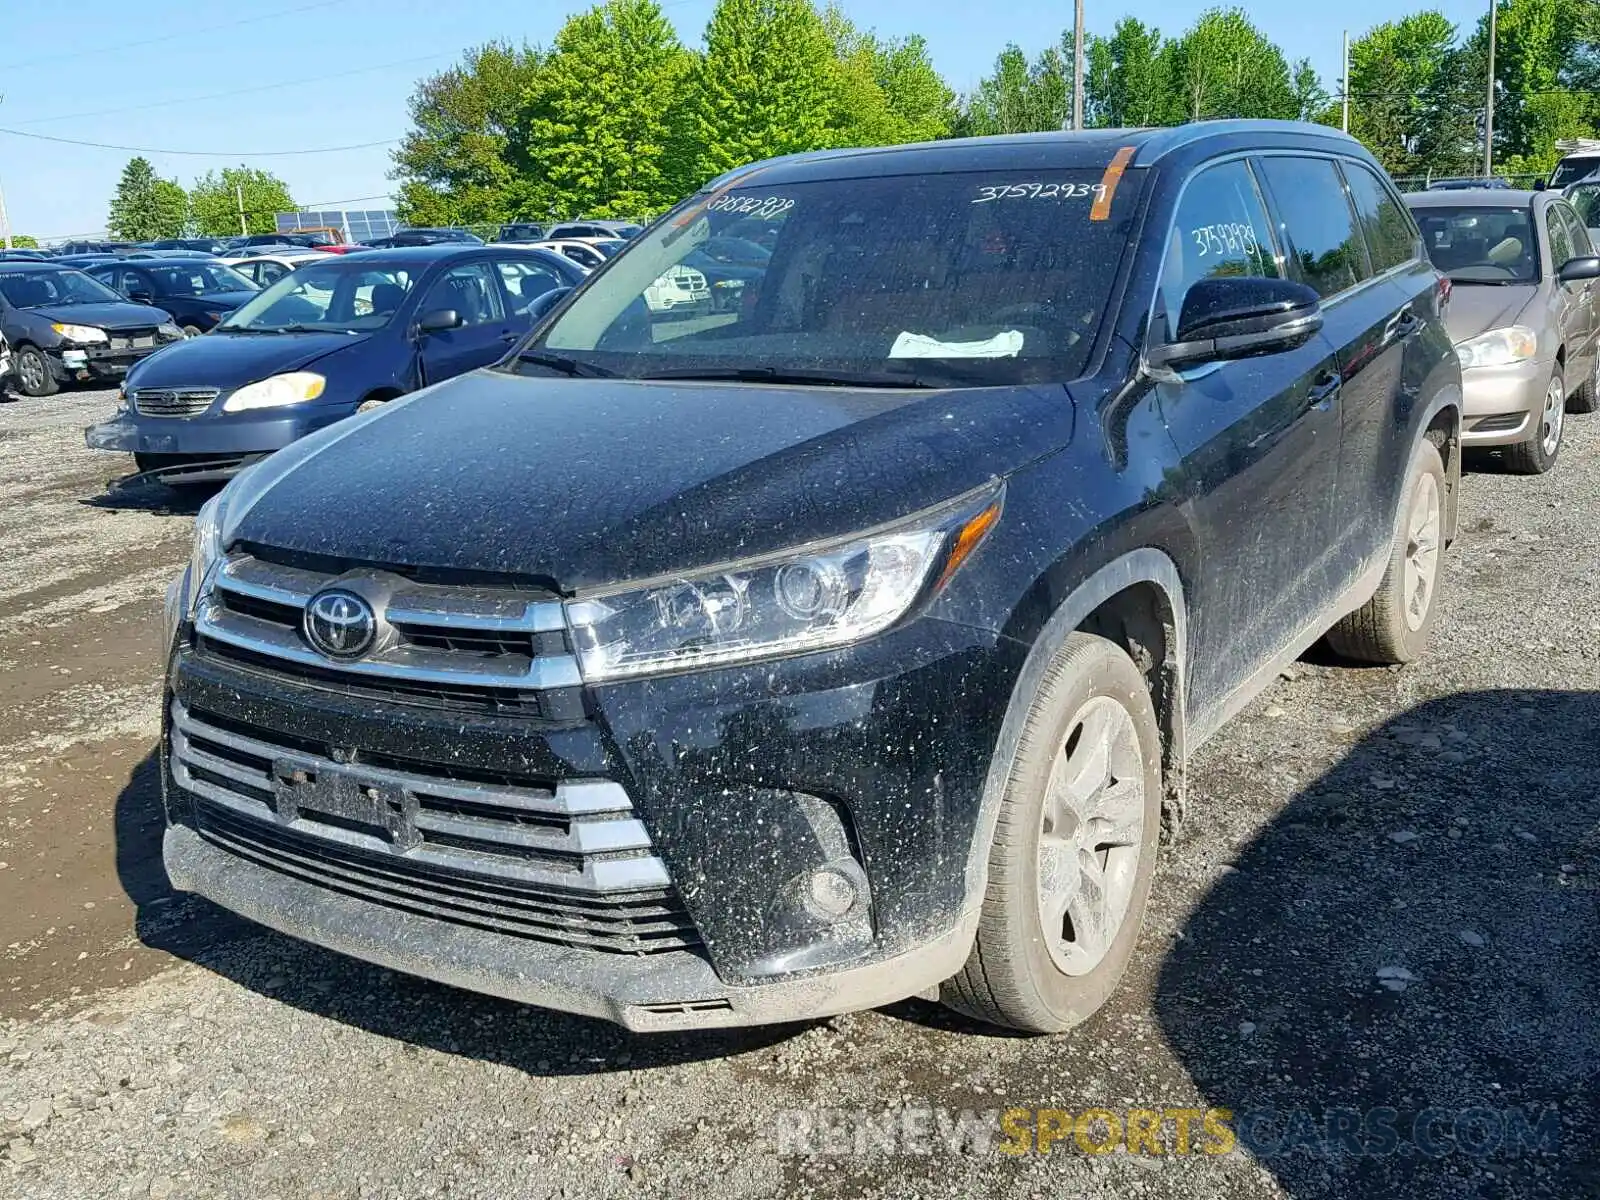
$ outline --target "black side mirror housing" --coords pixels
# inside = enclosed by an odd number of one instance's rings
[[[463,321],[458,311],[453,309],[440,309],[427,312],[418,320],[416,328],[419,334],[430,334],[462,327]]]
[[[1305,344],[1321,329],[1323,321],[1319,296],[1312,288],[1290,280],[1248,276],[1206,278],[1193,284],[1184,298],[1175,342],[1153,346],[1146,354],[1147,366],[1172,368],[1285,352]]]
[[[533,321],[537,322],[551,311],[574,290],[571,286],[554,288],[540,295],[532,301],[527,310],[528,314]]]
[[[1600,277],[1600,256],[1583,256],[1570,259],[1560,267],[1558,274],[1559,280],[1563,283],[1589,281]]]

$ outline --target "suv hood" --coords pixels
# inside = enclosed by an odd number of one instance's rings
[[[1491,285],[1455,283],[1452,288],[1446,324],[1452,343],[1457,344],[1491,330],[1513,324],[1537,294],[1539,288],[1534,284]]]
[[[1075,407],[1061,386],[945,391],[528,378],[487,370],[450,380],[302,439],[241,475],[232,489],[222,537],[346,560],[509,575],[568,592],[698,568],[860,531],[949,499],[1067,443]]]
[[[128,387],[204,386],[230,390],[276,374],[297,370],[333,352],[365,341],[367,336],[334,333],[280,334],[233,334],[217,330],[203,336],[176,343],[138,363],[128,375]]]
[[[165,323],[169,320],[168,314],[158,307],[130,302],[91,303],[41,306],[23,311],[50,322],[93,326],[109,330],[145,329]]]

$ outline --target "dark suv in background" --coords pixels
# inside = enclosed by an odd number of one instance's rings
[[[316,433],[243,473],[199,514],[192,563],[169,593],[171,652],[165,703],[166,866],[173,881],[265,924],[372,961],[481,991],[654,1029],[809,1018],[931,991],[984,1020],[1035,1032],[1078,1024],[1105,1003],[1135,952],[1162,827],[1181,815],[1188,755],[1319,637],[1348,657],[1398,664],[1421,654],[1435,616],[1458,479],[1461,373],[1440,316],[1445,294],[1403,203],[1356,141],[1313,125],[1223,122],[1156,131],[1049,134],[793,156],[727,174],[662,218],[554,310],[509,360]],[[771,256],[732,310],[668,321],[646,299],[664,273],[752,218],[771,231]]]

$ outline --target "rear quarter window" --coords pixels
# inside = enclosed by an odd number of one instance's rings
[[[1381,180],[1369,167],[1355,161],[1345,161],[1343,168],[1366,241],[1375,273],[1382,273],[1418,257],[1420,236],[1408,212],[1392,188]]]

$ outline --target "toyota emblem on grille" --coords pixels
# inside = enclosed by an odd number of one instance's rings
[[[348,590],[332,589],[317,593],[307,605],[303,623],[304,633],[311,646],[326,657],[342,660],[358,658],[372,648],[377,636],[378,622],[372,606],[363,598]]]

